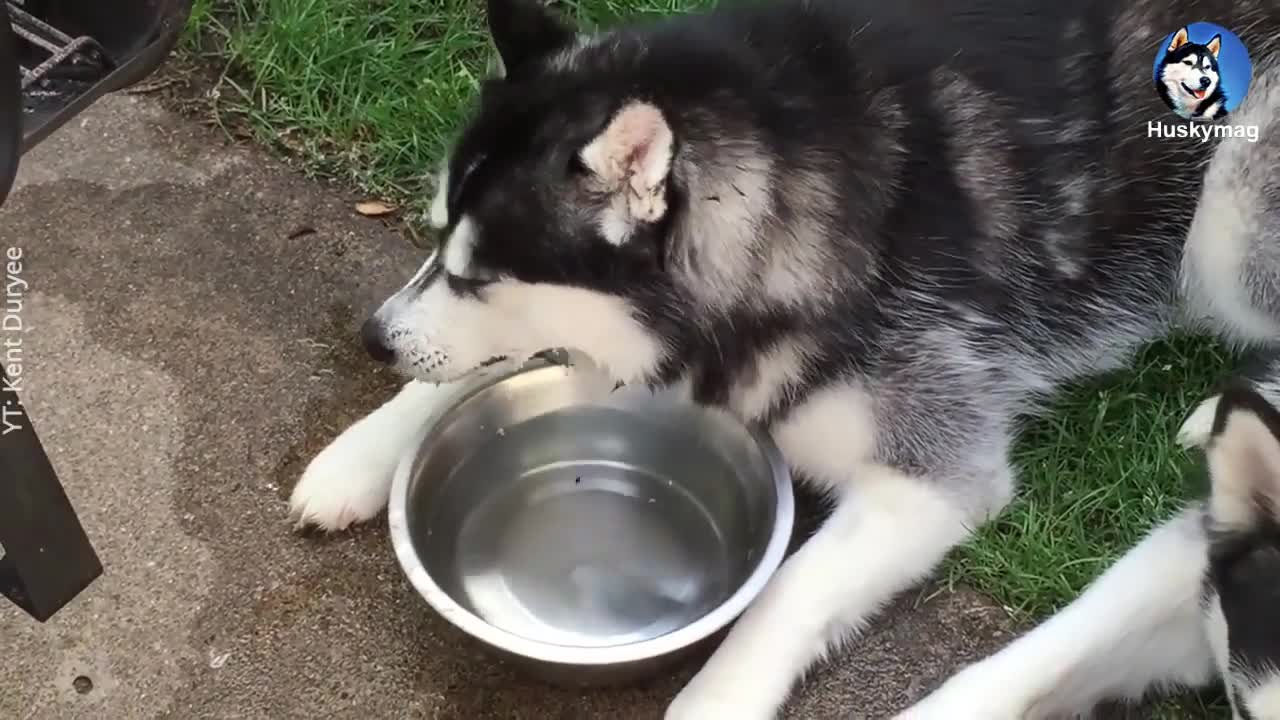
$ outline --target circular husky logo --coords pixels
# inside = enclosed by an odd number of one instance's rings
[[[1252,74],[1251,62],[1244,46],[1235,34],[1224,28],[1208,22],[1195,22],[1180,28],[1165,38],[1158,51],[1154,65],[1154,80],[1156,91],[1168,107],[1185,119],[1196,121],[1211,121],[1223,117],[1236,108],[1246,95]]]

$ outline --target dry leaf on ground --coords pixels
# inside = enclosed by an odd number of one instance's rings
[[[366,201],[357,203],[355,207],[357,212],[362,215],[368,217],[377,217],[387,215],[394,212],[395,208],[387,203],[380,201],[374,200],[372,201]]]

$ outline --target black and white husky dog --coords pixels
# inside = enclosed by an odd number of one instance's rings
[[[1183,444],[1207,445],[1210,497],[1157,528],[1090,586],[1074,603],[990,658],[964,669],[922,702],[897,716],[897,720],[1014,720],[1067,717],[1088,711],[1104,699],[1135,700],[1151,690],[1171,686],[1198,687],[1222,680],[1236,720],[1280,720],[1280,508],[1280,413],[1254,390],[1238,386],[1203,404],[1182,428]]]
[[[843,639],[863,628],[894,595],[928,577],[942,558],[1011,500],[1017,480],[1007,457],[1019,422],[1065,383],[1123,366],[1140,346],[1179,325],[1194,324],[1244,344],[1280,341],[1280,0],[897,0],[776,0],[580,33],[534,0],[488,0],[489,25],[504,71],[483,84],[476,110],[451,151],[433,214],[446,235],[442,248],[366,322],[362,335],[370,354],[412,378],[399,395],[343,433],[307,467],[290,500],[297,522],[334,530],[370,518],[386,505],[394,465],[456,381],[499,358],[517,362],[548,348],[576,348],[623,382],[683,388],[692,401],[720,406],[768,429],[797,473],[838,500],[835,511],[784,565],[666,712],[669,720],[750,720],[775,716],[798,677]],[[1261,127],[1257,139],[1148,137],[1147,124],[1170,116],[1151,84],[1151,54],[1168,31],[1205,17],[1235,30],[1254,56],[1253,88],[1232,118]],[[985,708],[955,710],[986,719]]]
[[[1227,96],[1222,86],[1218,58],[1221,46],[1221,37],[1216,35],[1205,44],[1190,42],[1187,28],[1183,27],[1175,33],[1157,70],[1156,89],[1167,105],[1183,118],[1204,121],[1217,119],[1226,115]]]

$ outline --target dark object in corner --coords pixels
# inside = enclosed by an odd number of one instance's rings
[[[191,0],[0,0],[0,205],[4,204],[15,178],[20,157],[105,94],[134,85],[155,71],[173,49],[190,12]],[[40,622],[46,621],[80,594],[104,570],[19,399],[22,378],[0,354],[0,592]],[[0,249],[0,266],[14,262],[7,247]],[[39,249],[24,248],[21,263]]]

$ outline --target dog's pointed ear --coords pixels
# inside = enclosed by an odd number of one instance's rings
[[[487,0],[487,19],[489,30],[501,60],[501,74],[505,74],[532,60],[543,57],[572,43],[576,35],[575,31],[560,15],[546,7],[540,0]]]
[[[1187,27],[1184,26],[1177,31],[1173,37],[1166,51],[1171,51],[1175,50],[1189,42],[1189,36]]]
[[[1280,520],[1280,413],[1252,390],[1232,389],[1220,396],[1212,433],[1206,451],[1211,483],[1210,514],[1215,523],[1224,529],[1245,530],[1253,528],[1265,519]]]
[[[582,164],[599,180],[607,191],[625,194],[627,218],[632,222],[657,222],[667,213],[666,187],[671,168],[674,150],[673,131],[662,111],[650,102],[632,101],[617,112],[604,130],[580,152]]]
[[[1219,55],[1221,44],[1221,35],[1217,33],[1206,45],[1206,46],[1216,59]]]

